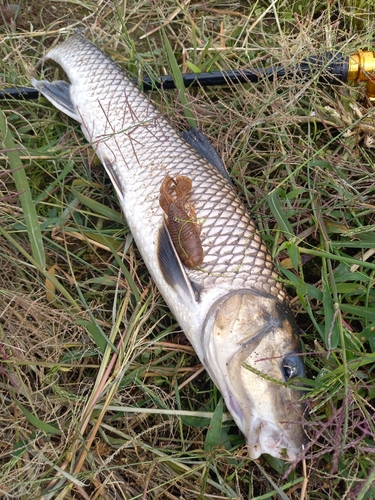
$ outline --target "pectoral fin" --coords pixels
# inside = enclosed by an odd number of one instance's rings
[[[71,99],[70,90],[71,86],[68,82],[59,80],[57,81],[49,82],[46,80],[37,80],[32,77],[31,84],[45,97],[58,109],[70,117],[81,123],[82,121],[80,116],[74,104]]]
[[[159,231],[159,238],[157,251],[158,261],[162,273],[165,280],[180,296],[182,300],[186,301],[186,297],[193,302],[198,302],[197,294],[194,290],[192,285],[180,260],[170,237],[168,229],[164,222]]]

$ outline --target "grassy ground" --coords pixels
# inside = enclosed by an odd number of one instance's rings
[[[0,398],[0,498],[198,499],[241,498],[371,499],[375,497],[375,359],[374,226],[375,191],[374,114],[361,86],[320,86],[315,76],[308,80],[294,79],[186,92],[191,117],[214,143],[260,228],[286,282],[306,353],[308,414],[306,428],[310,438],[305,462],[290,465],[265,456],[255,462],[247,457],[243,439],[221,405],[220,395],[212,384],[151,281],[122,217],[111,185],[76,124],[52,108],[44,99],[26,102],[2,101],[0,121]],[[361,49],[371,50],[375,21],[375,11],[366,1],[256,2],[193,0],[182,2],[171,0],[110,2],[106,0],[24,1],[19,7],[0,1],[1,86],[28,85],[36,63],[49,45],[85,25],[91,38],[136,77],[171,73],[160,27],[164,28],[182,71],[210,71],[275,63],[296,64],[308,55],[337,49],[347,55]],[[186,113],[176,90],[151,95],[178,128],[187,128]],[[104,336],[121,349],[105,348]]]

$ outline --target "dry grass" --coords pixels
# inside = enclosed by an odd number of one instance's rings
[[[243,438],[221,408],[219,396],[151,281],[123,221],[109,181],[83,140],[79,128],[42,99],[34,102],[1,101],[1,107],[15,148],[6,147],[3,133],[0,160],[0,256],[2,279],[0,285],[0,497],[26,499],[44,498],[125,499],[300,498],[303,473],[301,463],[289,465],[266,456],[255,462],[247,457]],[[306,450],[308,484],[305,499],[369,499],[375,497],[375,429],[374,418],[375,382],[374,207],[375,194],[374,115],[359,86],[323,87],[314,78],[264,82],[233,87],[191,90],[186,94],[191,114],[219,151],[237,187],[251,209],[286,281],[306,351],[309,416],[305,425],[311,440]],[[160,29],[163,24],[182,71],[209,71],[274,63],[295,64],[308,55],[339,49],[346,54],[371,47],[375,11],[364,2],[328,2],[278,2],[273,7],[267,2],[155,1],[27,1],[23,2],[18,10],[3,1],[0,16],[1,86],[28,85],[36,63],[46,47],[82,26],[89,27],[89,37],[137,77],[170,73]],[[186,118],[177,91],[151,94],[177,127],[186,127]],[[211,427],[224,420],[220,437],[207,431],[211,419]],[[28,222],[41,227],[31,246]],[[16,186],[26,179],[30,197]],[[21,169],[27,177],[16,177]]]

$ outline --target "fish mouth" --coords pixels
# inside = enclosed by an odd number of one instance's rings
[[[306,437],[301,422],[292,420],[281,422],[277,425],[274,420],[270,421],[255,415],[251,412],[246,411],[244,412],[239,404],[237,404],[236,398],[227,385],[226,390],[222,389],[227,407],[231,413],[236,423],[246,437],[248,453],[251,458],[256,459],[263,454],[268,454],[274,457],[288,461],[296,460],[302,452],[303,446],[306,442]],[[301,418],[301,407],[303,411],[303,404],[299,408],[295,409],[296,418]]]
[[[300,446],[291,446],[290,440],[287,439],[283,430],[278,427],[271,422],[256,419],[253,424],[249,440],[247,444],[250,456],[255,459],[259,457],[261,454],[265,453],[275,457],[291,461],[296,459],[300,455],[302,448],[303,441]]]
[[[257,459],[263,452],[288,461],[296,459],[301,452],[305,439],[302,423],[304,406],[301,400],[301,392],[291,387],[289,381],[296,377],[304,376],[304,366],[300,355],[301,347],[294,320],[287,306],[276,299],[254,291],[240,290],[224,296],[211,307],[204,326],[204,340],[206,349],[205,364],[208,371],[223,395],[228,409],[231,413],[236,423],[245,436],[250,456]]]

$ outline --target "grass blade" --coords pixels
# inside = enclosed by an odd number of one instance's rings
[[[32,198],[28,179],[15,143],[13,140],[10,127],[8,126],[5,114],[0,109],[0,131],[6,154],[8,157],[11,170],[23,211],[24,216],[30,242],[32,254],[36,262],[44,269],[46,265],[44,246],[39,222],[34,203]]]
[[[278,194],[282,190],[280,189],[270,193],[268,197],[268,201],[271,211],[278,223],[280,230],[284,232],[285,237],[289,240],[294,237],[294,232],[284,212],[284,210],[278,198]]]
[[[123,224],[125,223],[124,219],[121,214],[114,210],[86,196],[79,192],[74,185],[81,181],[74,181],[71,189],[72,193],[77,199],[81,203],[89,208],[98,214],[106,218],[118,223]]]
[[[209,453],[221,444],[220,441],[222,427],[223,415],[223,406],[224,406],[222,396],[220,398],[210,422],[209,428],[207,432],[204,447],[204,452]]]
[[[165,32],[164,28],[162,28],[162,32],[163,40],[164,45],[175,84],[178,91],[179,99],[183,107],[185,116],[188,122],[191,127],[197,127],[194,117],[189,107],[188,102],[186,96],[186,91],[181,72],[174,53],[168,38]]]
[[[15,401],[15,402],[21,411],[30,423],[36,428],[41,430],[47,434],[50,434],[61,435],[61,431],[59,429],[52,425],[44,422],[30,412],[20,403],[16,400]]]

